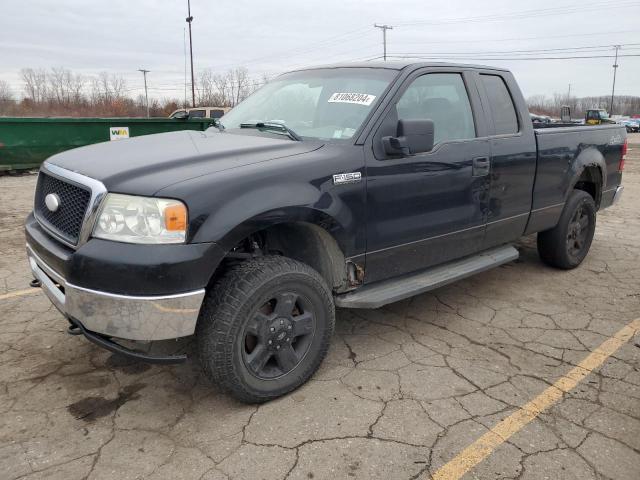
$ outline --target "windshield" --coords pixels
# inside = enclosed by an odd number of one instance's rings
[[[382,94],[397,73],[392,70],[364,68],[339,68],[310,70],[285,74],[270,82],[238,105],[223,117],[220,122],[225,129],[240,128],[242,124],[270,123],[282,123],[300,136],[323,139],[349,139],[355,134],[369,113],[379,101]]]

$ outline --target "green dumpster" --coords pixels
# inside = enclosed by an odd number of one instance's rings
[[[181,130],[204,130],[210,127],[214,119],[200,118],[196,119],[142,118],[0,118],[0,171],[28,169],[37,167],[50,156],[65,150],[99,142],[119,140],[137,136]]]

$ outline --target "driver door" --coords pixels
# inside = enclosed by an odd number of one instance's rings
[[[365,284],[426,268],[481,250],[485,231],[488,202],[490,162],[490,144],[483,129],[482,112],[475,84],[471,76],[462,70],[422,69],[409,76],[386,109],[366,148],[367,208],[367,242]],[[385,136],[396,136],[397,119],[431,119],[434,123],[434,146],[431,151],[403,157],[391,156],[385,153],[381,139]]]

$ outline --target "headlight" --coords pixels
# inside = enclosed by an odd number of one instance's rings
[[[94,228],[93,237],[129,243],[152,244],[184,243],[186,237],[187,219],[187,208],[182,202],[176,200],[144,197],[109,193],[105,199]]]

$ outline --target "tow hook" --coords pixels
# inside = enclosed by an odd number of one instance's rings
[[[79,326],[70,322],[70,324],[67,330],[67,333],[74,336],[82,335],[82,331]]]
[[[39,280],[35,279],[34,279],[29,283],[30,287],[36,288],[40,288],[41,287],[41,283]]]

